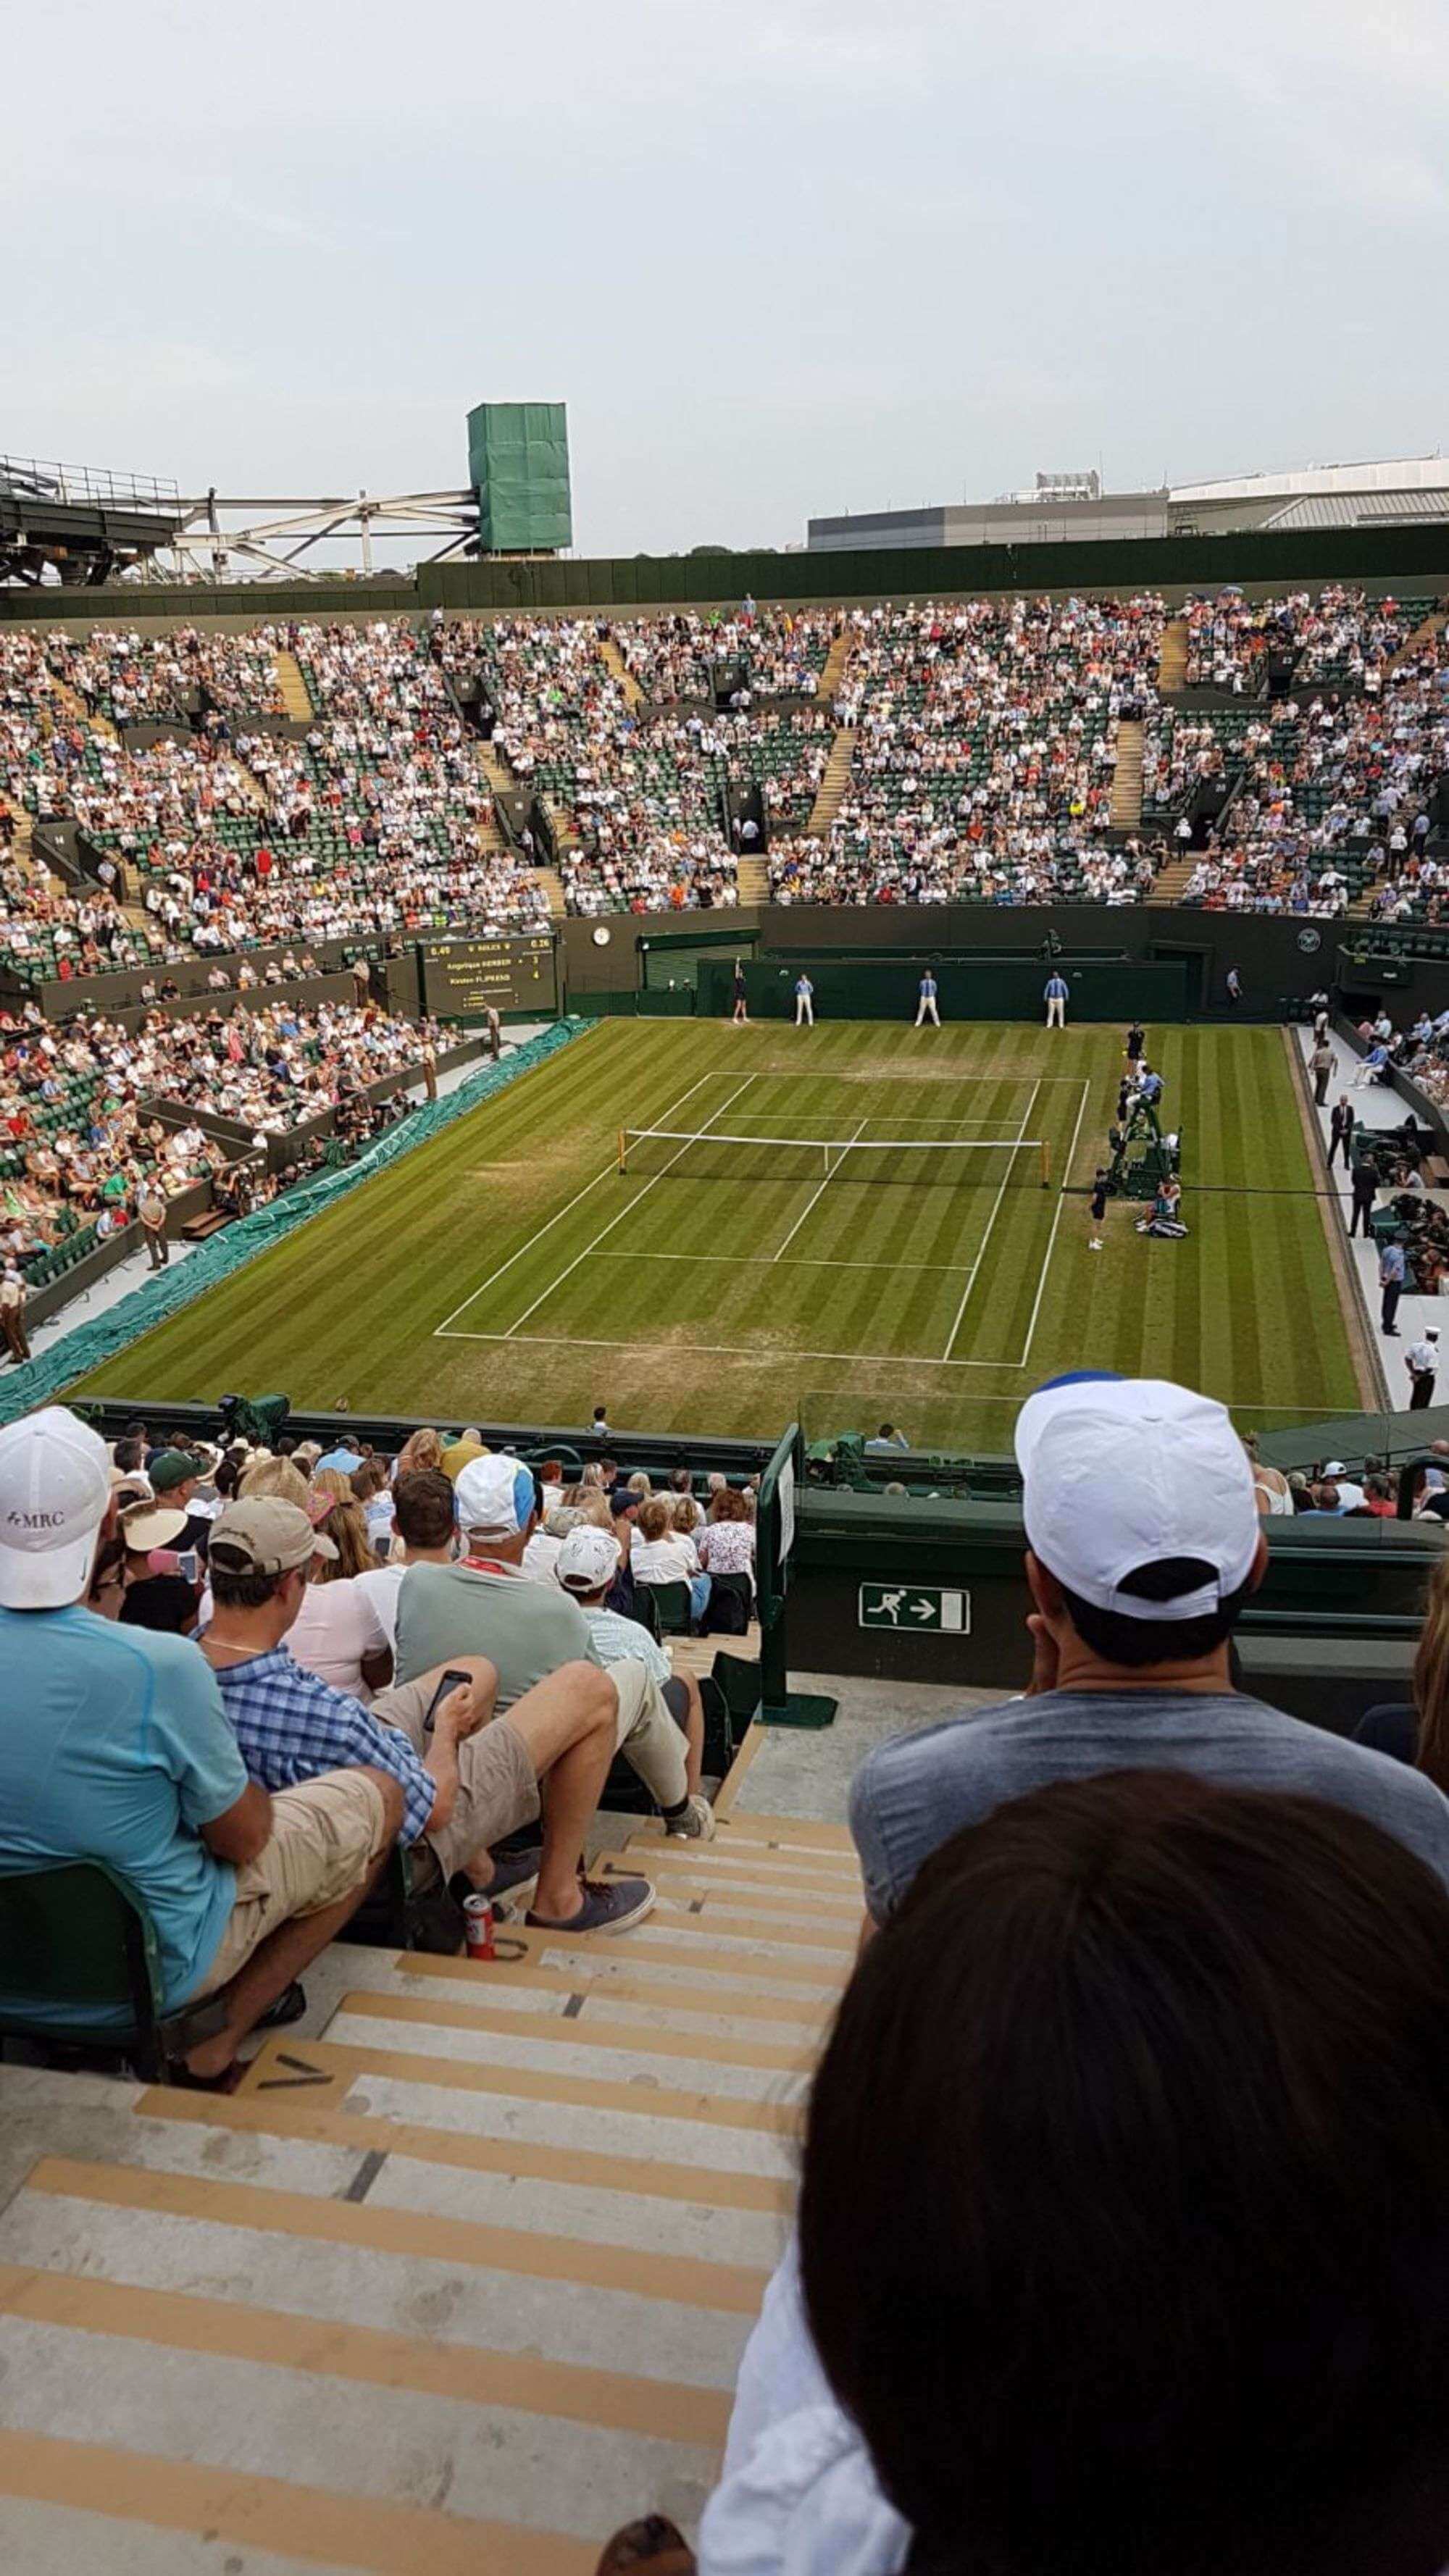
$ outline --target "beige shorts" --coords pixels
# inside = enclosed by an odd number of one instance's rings
[[[449,1824],[426,1837],[446,1878],[501,1838],[538,1818],[541,1808],[538,1784],[528,1749],[506,1714],[495,1715],[481,1730],[458,1746],[459,1789]],[[433,1694],[431,1683],[419,1682],[388,1689],[374,1698],[370,1713],[375,1720],[400,1727],[421,1756],[427,1748],[422,1722]]]
[[[359,1770],[340,1770],[282,1790],[272,1797],[272,1835],[258,1858],[238,1870],[235,1903],[216,1956],[197,1994],[206,1994],[229,1982],[263,1941],[286,1920],[326,1910],[354,1892],[386,1844],[383,1796],[374,1781]]]

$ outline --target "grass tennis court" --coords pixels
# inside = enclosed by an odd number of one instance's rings
[[[813,1434],[895,1418],[918,1445],[1005,1446],[1016,1406],[1035,1381],[1065,1366],[1096,1365],[1183,1377],[1230,1402],[1245,1425],[1357,1408],[1362,1401],[1284,1040],[1277,1029],[1172,1028],[1154,1040],[1167,1124],[1182,1128],[1187,1242],[1141,1239],[1129,1203],[1109,1207],[1103,1253],[1091,1253],[1084,1181],[1104,1151],[1122,1060],[1117,1029],[838,1023],[799,1034],[782,1026],[608,1021],[106,1365],[82,1391],[210,1401],[227,1388],[285,1388],[298,1406],[580,1424],[603,1401],[616,1428],[769,1433],[798,1411]],[[619,1130],[657,1131],[632,1145],[619,1173]]]

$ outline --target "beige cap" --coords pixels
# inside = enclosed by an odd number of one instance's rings
[[[314,1529],[305,1510],[277,1498],[259,1497],[232,1501],[213,1523],[209,1554],[220,1570],[274,1575],[304,1567],[316,1555],[334,1561],[339,1553],[332,1540]]]
[[[143,1502],[140,1506],[123,1512],[120,1521],[120,1530],[128,1549],[142,1555],[156,1549],[171,1548],[187,1526],[187,1514],[181,1508],[162,1504],[154,1505]]]

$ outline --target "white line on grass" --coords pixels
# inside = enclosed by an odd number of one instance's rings
[[[942,1359],[943,1363],[949,1361],[967,1306],[996,1222],[1016,1157],[1014,1149],[1006,1155],[1006,1167],[982,1239],[970,1268]],[[1035,1106],[1040,1084],[1034,1083],[1017,1132],[1016,1147],[1020,1146],[1026,1135],[1027,1126]]]
[[[511,1339],[517,1335],[519,1326],[548,1299],[589,1256],[600,1242],[631,1214],[668,1173],[697,1138],[707,1133],[709,1128],[757,1077],[753,1074],[747,1076],[726,1098],[695,1135],[685,1138],[678,1150],[625,1208],[618,1213],[515,1320],[502,1338]]]
[[[434,1331],[434,1337],[446,1337],[459,1316],[546,1234],[602,1182],[618,1174],[617,1159],[601,1171],[550,1218],[536,1229],[523,1244],[480,1283]],[[712,1076],[707,1073],[698,1078],[662,1115],[666,1118],[675,1115]]]
[[[884,1271],[891,1275],[901,1272],[926,1271],[959,1276],[960,1261],[942,1263],[816,1256],[791,1256],[782,1266],[823,1267],[843,1267]],[[698,1252],[684,1253],[656,1250],[643,1254],[630,1250],[598,1251],[594,1257],[621,1261],[660,1260],[693,1264],[726,1259],[733,1268],[745,1266],[773,1266],[779,1255],[746,1255],[731,1248],[726,1252]]]
[[[1089,1097],[1090,1083],[1084,1079],[1082,1083],[1082,1094],[1057,1204],[1049,1236],[1022,1357],[1018,1367],[1026,1369],[1044,1294],[1066,1192],[1075,1159],[1080,1130]]]
[[[802,1212],[787,1233],[772,1259],[777,1262],[801,1227],[834,1176],[827,1164],[824,1177],[811,1196]],[[860,1121],[852,1138],[846,1141],[853,1144],[863,1133],[865,1128],[870,1122],[868,1117]]]

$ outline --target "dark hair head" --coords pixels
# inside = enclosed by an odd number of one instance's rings
[[[433,1549],[445,1545],[453,1535],[456,1522],[454,1485],[442,1469],[429,1469],[399,1478],[394,1491],[394,1525],[406,1546]]]
[[[1449,1896],[1427,1866],[1365,1818],[1306,1797],[1214,1787],[1185,1773],[1141,1771],[1054,1785],[1010,1803],[940,1847],[856,1969],[815,2084],[799,2213],[802,2278],[811,2327],[835,2394],[860,2427],[887,2495],[919,2534],[912,2569],[1012,2576],[1417,2576],[1449,2555]]]
[[[1103,1661],[1133,1669],[1197,1660],[1213,1652],[1230,1635],[1252,1592],[1251,1580],[1222,1598],[1215,1610],[1190,1619],[1147,1620],[1101,1610],[1060,1582],[1058,1586],[1070,1621],[1085,1645]],[[1163,1559],[1133,1570],[1117,1588],[1149,1601],[1167,1602],[1212,1581],[1214,1569],[1201,1559]]]
[[[114,1464],[123,1473],[136,1472],[144,1467],[146,1441],[139,1436],[125,1436],[116,1442],[114,1452]]]
[[[223,1542],[219,1547],[215,1542],[208,1553],[207,1570],[215,1605],[220,1608],[257,1609],[274,1599],[290,1576],[286,1573],[269,1574],[229,1567],[226,1560],[229,1552]]]

